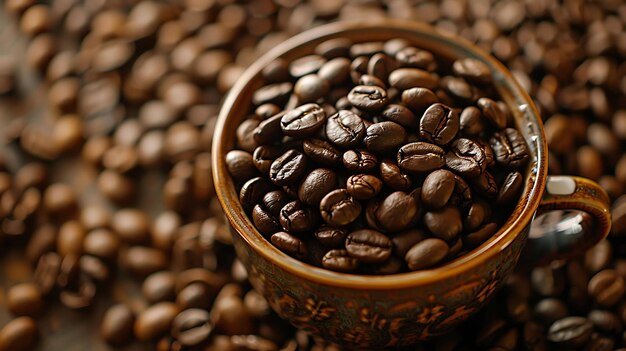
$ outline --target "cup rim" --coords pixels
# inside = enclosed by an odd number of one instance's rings
[[[509,246],[532,220],[542,198],[547,177],[547,146],[539,113],[532,99],[516,81],[509,70],[495,58],[467,40],[450,33],[439,31],[427,24],[395,19],[377,19],[366,21],[339,21],[313,28],[292,37],[273,48],[247,68],[228,93],[221,107],[215,128],[212,146],[212,161],[214,182],[218,199],[231,226],[252,249],[278,268],[310,281],[330,286],[355,289],[392,290],[429,284],[471,271]],[[491,238],[473,250],[447,263],[430,269],[387,275],[361,275],[337,272],[314,266],[287,255],[274,246],[257,231],[240,204],[233,180],[228,173],[224,158],[229,149],[226,141],[235,134],[225,135],[225,127],[234,105],[238,103],[248,84],[259,76],[262,69],[275,59],[298,49],[333,38],[341,37],[343,32],[386,30],[414,32],[431,37],[450,47],[454,46],[487,63],[506,87],[497,87],[500,93],[507,91],[521,104],[516,107],[516,123],[518,128],[525,127],[534,137],[531,149],[536,161],[524,174],[525,187],[518,204],[513,211],[518,216],[509,219]]]

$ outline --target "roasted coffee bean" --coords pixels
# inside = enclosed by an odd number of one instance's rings
[[[616,314],[609,311],[601,310],[593,310],[588,314],[587,318],[594,326],[595,329],[606,333],[612,334],[616,334],[622,332],[622,324]]]
[[[395,152],[398,148],[406,143],[407,139],[407,134],[405,129],[400,125],[394,122],[384,121],[385,122],[375,123],[368,127],[365,135],[364,142],[368,150],[377,154],[386,154]]]
[[[485,97],[478,99],[477,105],[480,109],[485,119],[494,127],[498,129],[505,129],[507,122],[506,117],[504,113],[499,106],[495,101]]]
[[[253,152],[258,145],[258,143],[255,138],[253,138],[254,133],[259,125],[261,121],[257,119],[247,119],[242,122],[238,127],[236,132],[237,144],[242,150],[249,152]]]
[[[478,137],[485,131],[485,127],[483,122],[483,118],[481,110],[474,106],[469,106],[464,109],[461,113],[459,118],[460,126],[460,131],[461,135],[468,137]]]
[[[355,107],[361,110],[368,111],[379,111],[388,104],[387,92],[384,88],[376,86],[369,86],[361,85],[353,88],[347,96],[350,103]]]
[[[343,250],[335,249],[327,252],[322,259],[322,263],[323,267],[334,271],[345,272],[347,273],[355,271],[358,267],[359,263],[358,259],[353,257],[349,254],[347,250]]]
[[[419,242],[409,249],[405,255],[405,260],[410,270],[417,270],[431,267],[437,264],[447,256],[449,249],[445,241],[435,238],[429,238]]]
[[[343,164],[349,171],[354,172],[367,172],[371,171],[378,166],[378,159],[374,154],[364,150],[356,149],[358,150],[349,150],[343,153]]]
[[[127,249],[123,254],[121,259],[124,267],[131,273],[139,277],[144,277],[158,271],[163,270],[167,267],[168,261],[167,257],[159,250],[150,247],[138,246],[134,246]]]
[[[363,174],[351,175],[347,180],[346,187],[348,192],[354,199],[359,200],[368,200],[376,196],[381,191],[383,183],[376,177],[372,175]],[[381,165],[382,168],[382,162]]]
[[[420,205],[415,198],[401,191],[396,191],[387,196],[380,204],[376,212],[376,220],[384,229],[392,232],[396,232],[405,229],[415,220],[419,213],[419,209]]]
[[[256,91],[253,96],[253,103],[258,106],[267,103],[271,103],[275,104],[280,105],[284,104],[287,100],[289,95],[293,89],[293,84],[288,82],[283,82],[269,85],[262,88]]]
[[[626,290],[626,285],[624,279],[613,270],[608,269],[599,272],[590,279],[588,287],[588,292],[599,305],[607,307],[614,306],[623,297]]]
[[[452,172],[445,170],[436,170],[426,177],[422,186],[421,197],[422,202],[428,207],[433,208],[441,208],[448,202],[455,188],[455,178]]]
[[[210,290],[205,283],[195,282],[197,283],[192,283],[180,290],[176,296],[176,304],[181,307],[182,311],[191,308],[197,308],[206,309],[210,308],[212,302],[213,294]]]
[[[611,244],[608,240],[602,240],[600,242],[590,249],[589,249],[585,255],[585,268],[592,273],[596,273],[602,270],[608,268],[612,264],[613,258],[613,248]]]
[[[254,206],[252,213],[252,220],[255,226],[260,233],[267,236],[277,232],[283,228],[277,218],[264,209],[264,207],[258,204]]]
[[[113,346],[121,346],[130,342],[133,337],[133,326],[135,322],[135,318],[134,314],[128,306],[120,304],[109,307],[105,312],[101,322],[100,330],[100,334],[104,341]]]
[[[173,303],[169,302],[162,302],[151,306],[137,316],[136,320],[134,323],[134,332],[137,339],[141,341],[145,341],[154,340],[170,330],[173,320],[180,311],[179,307]]]
[[[440,209],[428,211],[424,215],[424,223],[430,232],[437,237],[447,241],[451,241],[456,238],[463,229],[461,215],[457,208],[448,206]]]
[[[35,284],[29,283],[22,283],[12,287],[7,291],[6,302],[9,311],[16,316],[25,316],[34,317],[40,314],[44,308],[45,304],[40,289]]]
[[[416,244],[427,238],[421,230],[414,229],[410,229],[393,235],[392,239],[393,249],[394,254],[398,256],[403,258],[409,250]]]
[[[328,193],[322,198],[319,206],[322,218],[325,222],[332,226],[345,226],[353,222],[359,215],[361,211],[361,204],[351,197],[350,193],[345,189],[337,189]]]
[[[288,185],[297,183],[304,174],[306,170],[307,163],[305,155],[295,149],[291,149],[283,154],[272,163],[269,174],[270,179],[277,185]]]
[[[294,257],[302,259],[306,258],[308,251],[305,243],[296,237],[286,232],[279,232],[271,235],[271,242],[278,248],[282,251]]]
[[[496,201],[497,204],[511,206],[516,204],[515,200],[518,196],[522,188],[523,182],[523,178],[521,173],[515,171],[508,174],[500,188]]]
[[[289,65],[289,72],[292,76],[297,78],[300,77],[317,72],[327,61],[324,57],[317,55],[310,55],[299,58],[293,61]]]
[[[476,178],[472,179],[472,189],[484,196],[490,198],[496,197],[498,193],[498,188],[495,179],[491,173],[487,171],[485,171]]]
[[[392,252],[392,244],[390,239],[382,233],[373,230],[363,229],[350,233],[346,239],[345,247],[350,256],[358,259],[359,261],[369,263],[376,263],[385,262],[390,256]]]
[[[486,219],[490,217],[490,210],[488,206],[485,202],[477,201],[473,202],[468,211],[465,219],[464,220],[463,225],[466,230],[473,230],[479,227]]]
[[[490,144],[493,149],[494,155],[497,162],[502,165],[505,166],[517,168],[523,166],[528,160],[530,156],[529,155],[528,147],[522,135],[516,130],[511,128],[507,128],[501,132],[495,133],[493,137],[490,140]]]
[[[152,304],[165,301],[173,301],[175,297],[175,277],[173,273],[166,271],[157,272],[150,275],[145,279],[142,285],[142,294],[147,301]]]
[[[297,81],[294,87],[294,92],[298,97],[300,102],[314,102],[326,95],[330,89],[329,83],[319,75],[315,74],[310,74],[302,77]]]
[[[491,222],[493,223],[488,223],[471,232],[465,236],[463,240],[466,247],[470,248],[474,248],[480,245],[495,234],[498,228],[498,224]]]
[[[317,218],[315,212],[298,201],[293,201],[286,204],[280,211],[279,220],[285,231],[289,232],[298,233],[312,231],[317,223]]]
[[[150,231],[150,221],[145,213],[137,209],[132,209],[123,209],[116,212],[113,216],[111,222],[111,228],[120,238],[123,241],[130,244],[140,244],[148,242],[150,238],[149,229]]]
[[[282,115],[280,122],[280,126],[284,134],[290,136],[300,138],[314,135],[324,124],[326,121],[326,115],[323,109],[319,105],[312,103],[302,105]]]
[[[328,140],[334,145],[341,148],[348,148],[356,146],[362,141],[366,134],[366,129],[361,118],[352,112],[345,110],[341,110],[328,118],[325,128],[325,133]]]
[[[285,205],[289,202],[289,198],[285,192],[278,190],[272,191],[265,194],[262,199],[262,202],[265,208],[272,216],[277,217],[280,215],[280,211],[283,207]]]
[[[22,351],[26,351],[35,349],[39,340],[39,330],[34,320],[29,317],[19,317],[10,321],[0,329],[0,350]]]
[[[337,57],[332,59],[327,62],[320,68],[318,72],[318,76],[325,80],[331,85],[338,85],[346,81],[349,76],[350,72],[351,61],[344,57]]]
[[[550,325],[560,319],[564,318],[568,316],[568,309],[564,302],[558,299],[554,298],[546,298],[541,300],[535,305],[534,312],[534,317],[546,325]]]
[[[241,189],[240,194],[240,201],[245,210],[251,210],[255,205],[259,203],[262,198],[267,192],[271,191],[272,186],[270,182],[265,179],[260,177],[256,177],[251,179],[244,184]]]
[[[446,162],[444,155],[445,151],[437,145],[423,142],[414,142],[402,146],[398,152],[397,157],[397,161],[400,168],[409,172],[429,172],[441,168]]]
[[[316,139],[311,139],[303,141],[303,150],[306,156],[315,162],[321,165],[328,166],[332,167],[342,160],[342,153],[330,143],[324,140]]]
[[[323,225],[315,231],[315,236],[319,241],[323,245],[329,247],[339,247],[344,245],[345,240],[349,233],[347,230],[333,227],[325,225]]]
[[[452,66],[453,72],[458,75],[468,80],[478,84],[488,84],[492,82],[491,75],[491,71],[487,65],[481,61],[477,59],[473,58],[464,58],[455,61]]]
[[[544,267],[537,267],[532,270],[531,275],[531,281],[533,289],[539,294],[545,296],[558,296],[564,291],[566,282],[562,271],[561,271],[548,266]]]
[[[433,104],[437,103],[439,99],[435,93],[431,90],[426,88],[420,87],[407,89],[402,92],[402,101],[404,105],[405,105],[415,113],[418,114],[422,114],[427,108]]]
[[[253,137],[255,142],[258,144],[253,146],[255,147],[258,145],[264,145],[273,144],[283,136],[282,125],[281,120],[286,113],[287,112],[283,111],[265,120],[261,121],[258,125],[252,132]]]
[[[404,47],[395,53],[395,58],[401,67],[411,67],[423,69],[430,71],[432,71],[436,65],[434,55],[426,50],[422,50],[412,46],[408,46]]]
[[[252,161],[257,170],[264,175],[268,175],[272,164],[276,159],[282,155],[282,149],[276,146],[262,145],[255,148],[252,157]]]
[[[381,113],[382,117],[387,120],[393,122],[397,123],[406,128],[410,129],[414,129],[418,124],[418,118],[406,107],[402,105],[396,104],[389,104]]]
[[[437,103],[430,106],[424,113],[420,121],[420,137],[429,142],[439,145],[447,145],[456,136],[459,130],[459,118],[456,112],[447,106],[442,104]]]
[[[324,196],[336,188],[337,182],[337,176],[335,172],[331,170],[323,168],[319,168],[310,172],[303,180],[300,184],[298,191],[298,199],[305,204],[311,206],[318,206]]]
[[[413,183],[410,176],[402,172],[398,165],[394,161],[387,159],[383,159],[380,164],[380,175],[385,185],[386,185],[395,190],[406,191],[412,187]]]
[[[582,317],[566,317],[555,322],[551,325],[548,331],[547,337],[549,341],[556,344],[556,345],[568,347],[579,347],[585,344],[590,338],[593,331],[593,325],[586,319]]]
[[[406,90],[412,88],[420,87],[428,89],[436,89],[439,83],[439,77],[429,72],[416,68],[400,68],[393,71],[389,75],[389,84],[394,87],[400,90]]]
[[[233,178],[238,181],[244,181],[255,177],[258,173],[257,169],[255,166],[252,155],[250,153],[240,150],[232,150],[227,153],[225,160],[229,172]]]
[[[486,156],[483,148],[478,144],[468,139],[460,138],[453,142],[450,147],[451,151],[446,154],[446,163],[447,167],[460,174],[472,178],[478,177],[486,168]]]
[[[209,312],[201,309],[187,309],[178,314],[174,319],[172,323],[171,332],[173,337],[184,346],[193,346],[201,344],[211,336],[213,329],[213,327]]]

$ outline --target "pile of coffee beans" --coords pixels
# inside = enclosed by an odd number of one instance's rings
[[[550,174],[579,174],[599,181],[613,200],[613,229],[611,235],[584,258],[521,272],[512,277],[487,308],[457,331],[406,350],[626,350],[626,298],[621,289],[626,275],[626,157],[622,157],[626,144],[626,5],[620,0],[422,0],[174,0],[170,1],[34,0],[4,0],[0,7],[0,296],[0,350],[44,350],[84,349],[169,350],[235,350],[336,351],[342,348],[295,329],[267,309],[267,303],[249,288],[245,271],[236,258],[220,208],[213,196],[208,160],[215,117],[221,99],[241,73],[256,57],[298,32],[337,19],[368,21],[384,17],[421,21],[469,39],[504,62],[536,102],[543,116],[550,150]],[[215,275],[199,276],[197,267]]]
[[[511,113],[494,92],[489,66],[477,59],[461,58],[451,63],[402,39],[392,39],[386,42],[353,42],[343,37],[320,43],[312,54],[287,62],[279,58],[263,70],[264,85],[253,93],[253,112],[237,128],[237,148],[224,157],[231,176],[238,182],[241,203],[258,230],[280,250],[312,264],[336,271],[372,274],[390,274],[433,267],[475,248],[491,237],[509,215],[522,190],[524,169],[530,158],[528,147],[522,135],[513,125]]]

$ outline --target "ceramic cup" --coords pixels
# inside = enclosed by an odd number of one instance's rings
[[[247,268],[251,284],[266,297],[273,309],[282,317],[306,331],[351,348],[360,349],[408,345],[446,332],[475,313],[485,305],[505,278],[513,271],[527,242],[526,261],[539,262],[579,254],[606,236],[610,228],[609,198],[595,182],[579,177],[547,176],[547,147],[541,120],[531,99],[502,64],[472,44],[460,38],[440,33],[426,25],[394,20],[378,20],[365,23],[339,22],[312,29],[283,42],[249,67],[231,90],[224,103],[218,119],[213,142],[213,174],[218,198],[231,225],[234,244],[239,258]],[[267,241],[255,228],[240,205],[234,182],[229,175],[224,160],[225,153],[234,148],[237,125],[250,113],[252,93],[262,85],[261,71],[271,61],[280,57],[289,61],[312,53],[317,44],[339,36],[356,42],[375,41],[404,38],[417,47],[432,51],[436,56],[452,59],[471,56],[485,62],[492,71],[494,83],[502,98],[514,115],[515,122],[529,146],[532,158],[525,172],[524,190],[511,216],[493,237],[472,251],[442,266],[427,270],[384,276],[366,276],[340,273],[315,267],[284,254]],[[551,210],[578,210],[557,220],[536,225],[529,240],[530,225],[535,216]]]

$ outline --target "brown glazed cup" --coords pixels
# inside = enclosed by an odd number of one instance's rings
[[[515,81],[510,72],[497,60],[463,39],[438,32],[428,25],[392,20],[378,20],[365,23],[339,22],[318,27],[296,36],[279,45],[249,67],[230,92],[224,103],[218,119],[213,142],[213,174],[219,200],[231,225],[234,244],[239,258],[247,268],[251,284],[266,297],[273,309],[282,317],[308,332],[353,349],[379,348],[406,345],[444,333],[474,314],[487,302],[516,265],[525,246],[524,260],[533,264],[579,254],[606,236],[610,228],[609,198],[595,182],[577,177],[547,175],[547,147],[542,124],[532,100]],[[315,267],[286,255],[271,244],[256,230],[240,205],[234,182],[228,173],[224,160],[225,154],[235,146],[235,130],[250,111],[253,91],[262,85],[261,71],[271,61],[280,57],[289,61],[312,53],[316,45],[326,40],[339,37],[348,38],[354,42],[383,41],[394,38],[402,38],[441,57],[452,59],[464,57],[478,58],[490,67],[497,90],[514,115],[515,122],[529,145],[532,159],[525,173],[525,183],[523,193],[511,216],[493,237],[474,250],[442,266],[427,270],[384,276],[368,276],[339,273]],[[531,223],[536,215],[553,210],[563,210],[558,220],[535,225],[529,240]]]

